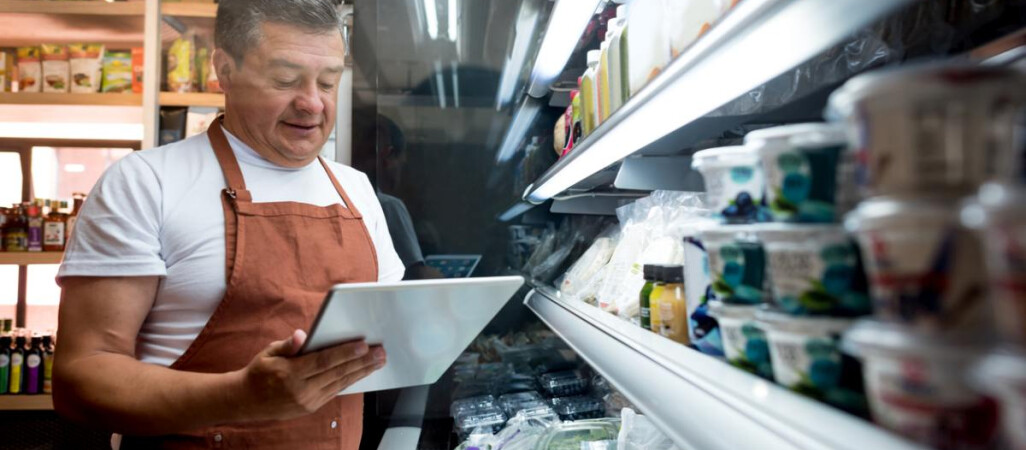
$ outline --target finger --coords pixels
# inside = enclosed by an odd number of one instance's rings
[[[307,378],[333,368],[343,363],[361,358],[368,354],[369,350],[368,346],[363,340],[359,340],[325,349],[295,358],[293,362],[295,365],[297,375]]]
[[[305,341],[305,333],[300,330],[296,330],[290,337],[280,341],[276,341],[272,343],[265,349],[264,353],[266,356],[277,357],[286,357],[293,356],[301,346],[303,341]],[[297,337],[299,340],[299,344],[297,344]]]
[[[367,367],[374,367],[381,362],[372,354],[368,354],[355,360],[348,361],[314,375],[306,379],[306,383],[313,387],[320,389],[331,384],[337,380],[344,378],[355,372]]]
[[[379,369],[378,367],[374,366],[365,367],[351,373],[347,376],[331,383],[324,389],[325,394],[329,396],[329,398],[336,395],[345,389],[370,375]]]

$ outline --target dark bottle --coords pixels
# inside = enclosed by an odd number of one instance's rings
[[[24,336],[18,336],[15,340],[15,345],[11,352],[11,363],[9,390],[9,394],[21,394],[23,390],[24,373],[25,347],[26,340]]]
[[[12,338],[9,336],[5,335],[0,337],[0,395],[8,393],[10,385],[11,365],[11,352]]]
[[[43,357],[42,339],[38,335],[31,338],[31,344],[25,356],[25,372],[24,376],[25,394],[38,394],[42,393]]]
[[[640,326],[645,329],[651,329],[650,300],[650,295],[653,289],[657,276],[657,266],[647,264],[643,266],[643,274],[645,282],[639,295]]]
[[[52,376],[54,353],[53,337],[50,335],[44,335],[42,338],[43,362],[42,381],[42,391],[44,394],[48,394],[52,393]]]
[[[27,251],[28,241],[27,224],[24,209],[21,204],[15,204],[13,208],[9,209],[9,213],[5,225],[3,246],[5,251],[12,252],[22,252]]]

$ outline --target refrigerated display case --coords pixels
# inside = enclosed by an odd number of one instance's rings
[[[574,129],[553,133],[577,94],[577,79],[587,70],[587,51],[599,49],[610,22],[617,21],[618,1],[461,1],[382,0],[356,4],[353,164],[371,175],[384,198],[410,222],[405,235],[393,239],[418,247],[414,255],[480,255],[473,277],[517,273],[531,279],[531,286],[513,297],[484,335],[505,336],[542,326],[581,360],[574,368],[596,374],[679,448],[921,448],[919,444],[860,417],[733,366],[720,359],[642,328],[600,304],[587,303],[561,289],[559,279],[624,220],[622,209],[655,191],[705,191],[709,184],[693,166],[696,151],[742,143],[747,132],[778,125],[823,121],[829,95],[858,74],[929,61],[1006,66],[1020,64],[1026,19],[1026,1],[822,1],[748,0],[723,3],[722,15],[626,100],[588,135],[574,136],[572,149],[565,145]],[[369,436],[384,435],[389,446],[398,442],[398,426],[417,423],[409,439],[416,448],[454,448],[466,439],[468,426],[485,424],[500,433],[504,392],[470,391],[459,362],[440,382],[426,389],[412,414],[392,412],[395,397],[410,397],[409,393],[381,393],[368,401]],[[474,394],[493,395],[477,416],[460,415],[450,408]],[[539,386],[521,399],[560,396]],[[574,383],[559,384],[554,373],[544,379],[572,392]],[[567,411],[562,420],[585,419]],[[506,362],[499,356],[484,364]],[[968,448],[988,448],[989,441]]]

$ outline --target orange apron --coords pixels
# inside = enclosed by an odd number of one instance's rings
[[[324,161],[319,159],[346,207],[339,204],[322,207],[293,202],[253,203],[237,161],[221,128],[221,119],[209,126],[207,133],[228,185],[222,193],[226,230],[226,261],[227,291],[211,318],[188,349],[170,368],[177,370],[208,373],[223,373],[243,368],[271,342],[287,338],[296,329],[307,329],[317,315],[325,294],[334,284],[377,281],[378,268],[375,248],[360,214]],[[154,437],[123,437],[121,448],[174,449],[210,448],[323,449],[358,449],[362,432],[363,396],[359,394],[336,397],[315,413],[297,419],[221,425],[180,434]]]

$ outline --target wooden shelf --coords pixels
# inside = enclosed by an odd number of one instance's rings
[[[129,148],[135,150],[141,150],[141,141],[137,140],[124,140],[73,138],[38,138],[26,137],[20,138],[4,137],[0,137],[0,147],[7,148],[29,148],[39,146],[47,147],[70,148],[85,148],[89,149],[108,148]]]
[[[20,92],[18,93],[0,93],[0,104],[31,105],[80,105],[103,106],[142,106],[142,94],[102,93],[32,93]]]
[[[145,2],[141,1],[108,3],[104,1],[64,1],[59,3],[54,1],[26,0],[0,0],[0,13],[54,14],[97,15],[120,16],[142,16],[145,12]]]
[[[199,106],[223,108],[225,103],[223,94],[217,93],[183,93],[161,92],[159,99],[160,106]]]
[[[196,3],[186,2],[184,3],[161,3],[161,13],[168,16],[183,17],[216,18],[217,4],[211,3]]]
[[[26,265],[49,264],[60,264],[63,256],[63,252],[0,252],[0,265]]]
[[[33,410],[40,411],[53,410],[53,405],[52,396],[47,393],[42,395],[0,395],[0,411],[22,411]]]

